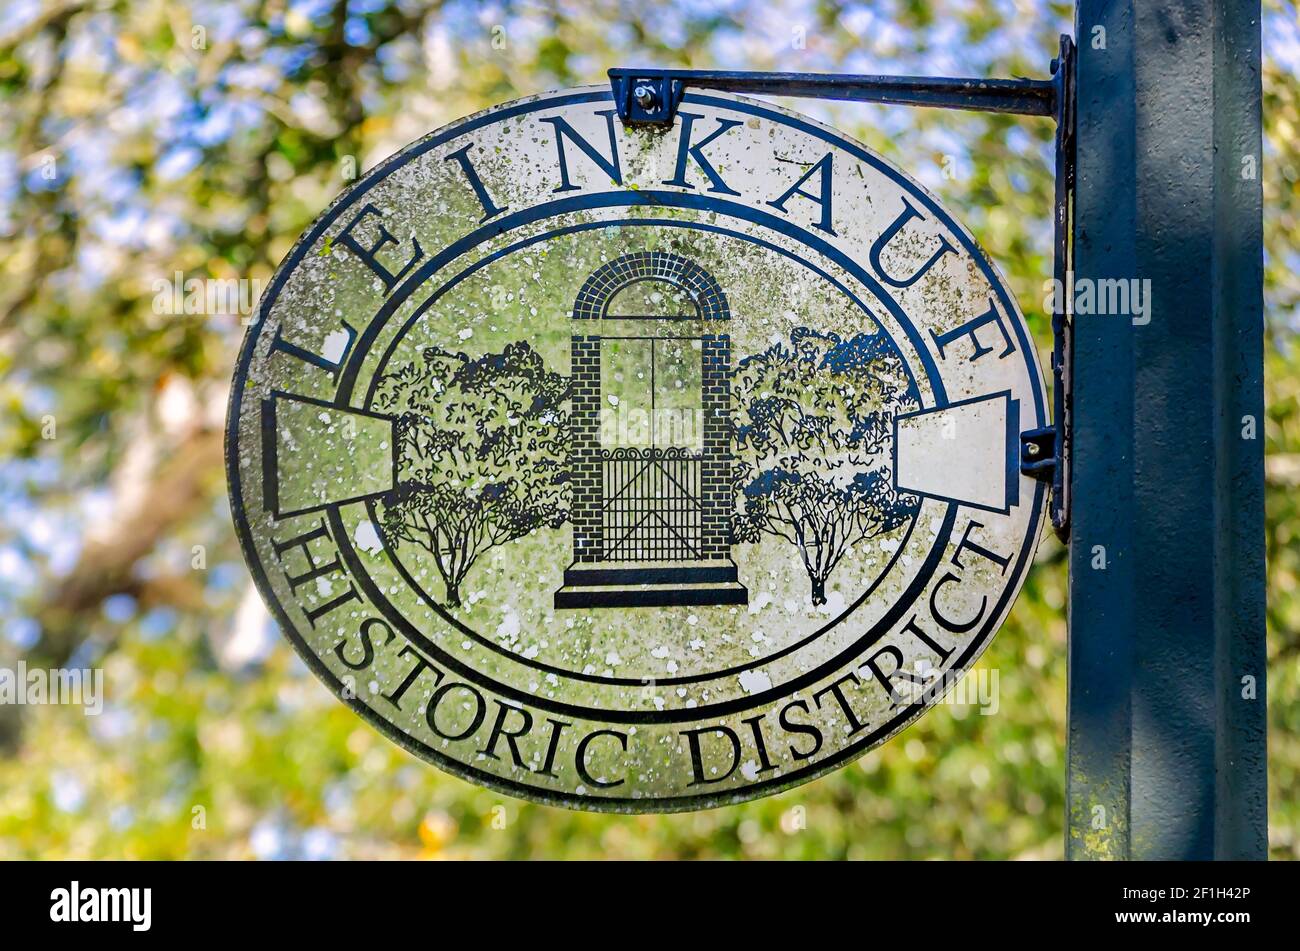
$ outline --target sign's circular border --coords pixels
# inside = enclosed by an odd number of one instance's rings
[[[285,635],[312,672],[354,711],[398,746],[452,774],[485,787],[525,799],[578,810],[623,813],[644,812],[648,802],[659,812],[692,811],[737,803],[789,789],[823,776],[901,731],[951,690],[957,678],[948,678],[943,693],[932,697],[932,704],[911,703],[877,729],[812,766],[735,791],[660,798],[582,796],[519,783],[455,760],[398,728],[349,691],[298,632],[275,593],[261,565],[244,510],[238,454],[238,429],[244,388],[263,320],[287,279],[311,247],[340,214],[389,174],[431,149],[482,126],[545,108],[593,102],[613,102],[608,86],[538,95],[484,110],[432,132],[394,154],[337,197],[297,241],[276,270],[241,345],[226,412],[225,457],[232,518],[243,555],[259,591]],[[1004,281],[968,231],[953,219],[924,187],[856,141],[820,123],[780,107],[741,97],[687,93],[683,101],[743,112],[801,130],[863,160],[908,191],[956,236],[967,253],[977,262],[1005,311],[1018,318],[1012,322],[1027,363],[1036,426],[1044,425],[1046,400],[1041,376],[1022,314],[1007,293]],[[1002,624],[1025,579],[1040,529],[1045,495],[1044,483],[1035,482],[1026,541],[1016,556],[1012,577],[981,630],[947,671],[965,672]]]

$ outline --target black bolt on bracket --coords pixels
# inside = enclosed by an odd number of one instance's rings
[[[614,68],[607,71],[619,119],[630,125],[672,125],[687,86],[728,92],[942,108],[1048,117],[1056,121],[1054,236],[1054,276],[1062,288],[1073,264],[1070,232],[1074,183],[1075,104],[1074,99],[1075,44],[1069,35],[1061,35],[1059,56],[1051,62],[1052,79],[992,79],[637,68]],[[1057,534],[1064,542],[1069,533],[1068,466],[1070,403],[1070,325],[1064,313],[1052,313],[1054,345],[1052,359],[1053,425],[1021,433],[1021,472],[1051,484],[1050,515]]]

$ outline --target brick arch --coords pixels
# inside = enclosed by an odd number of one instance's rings
[[[659,251],[640,251],[627,254],[603,265],[588,278],[576,297],[572,315],[573,319],[598,319],[603,318],[610,302],[618,292],[637,281],[656,280],[674,284],[685,290],[696,305],[701,318],[707,320],[730,320],[730,312],[727,298],[717,281],[700,265],[680,255]]]

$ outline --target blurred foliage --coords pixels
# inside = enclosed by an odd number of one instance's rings
[[[9,0],[0,24],[0,498],[1,664],[103,665],[108,702],[98,718],[71,707],[0,707],[0,857],[48,857],[1059,857],[1062,853],[1066,665],[1064,553],[1050,538],[1010,620],[979,665],[1000,676],[997,715],[945,704],[883,748],[824,779],[764,801],[696,814],[633,818],[590,815],[521,803],[464,784],[406,755],[333,699],[275,634],[250,585],[230,528],[219,455],[225,390],[243,327],[238,317],[159,314],[155,283],[175,276],[266,279],[293,241],[352,176],[428,130],[504,99],[601,78],[607,66],[627,63],[963,75],[1044,75],[1072,7],[1038,0],[892,0],[864,5],[818,0],[645,3],[593,0],[498,4],[391,2]],[[1291,0],[1268,0],[1265,23],[1267,307],[1270,792],[1272,855],[1300,857],[1300,357],[1293,346],[1300,292],[1299,24]],[[800,102],[912,171],[964,219],[1005,273],[1046,349],[1041,286],[1050,272],[1051,124],[1041,120]]]

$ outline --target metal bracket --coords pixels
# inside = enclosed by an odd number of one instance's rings
[[[609,74],[615,105],[620,118],[624,123],[637,124],[671,125],[674,120],[684,92],[684,83],[671,75],[673,71],[668,70],[640,72],[622,69],[610,69]]]
[[[706,70],[614,68],[607,71],[620,119],[629,124],[672,124],[686,86],[739,93],[920,106],[1050,117],[1055,116],[1059,85],[1055,80],[918,77],[848,74],[825,74]]]
[[[991,79],[636,68],[615,68],[608,70],[615,106],[624,124],[672,126],[687,86],[728,92],[905,105],[1048,117],[1056,121],[1054,229],[1054,277],[1063,294],[1073,267],[1071,232],[1075,171],[1075,44],[1070,36],[1062,34],[1058,57],[1051,62],[1052,79]],[[1071,326],[1063,307],[1051,315],[1054,341],[1052,360],[1053,426],[1022,434],[1021,471],[1051,483],[1050,516],[1055,531],[1064,542],[1069,534],[1070,360]]]
[[[1054,426],[1021,432],[1020,437],[1020,461],[1019,466],[1021,473],[1038,480],[1050,482],[1054,481],[1057,465],[1057,431]]]
[[[1062,542],[1068,541],[1070,522],[1070,453],[1072,441],[1072,325],[1064,298],[1072,282],[1074,251],[1072,238],[1073,208],[1075,191],[1076,79],[1076,47],[1071,37],[1062,34],[1058,58],[1052,61],[1052,71],[1057,90],[1055,99],[1056,136],[1055,141],[1054,256],[1053,275],[1059,294],[1054,294],[1052,320],[1053,337],[1052,370],[1054,438],[1052,475],[1049,513],[1055,532]]]

